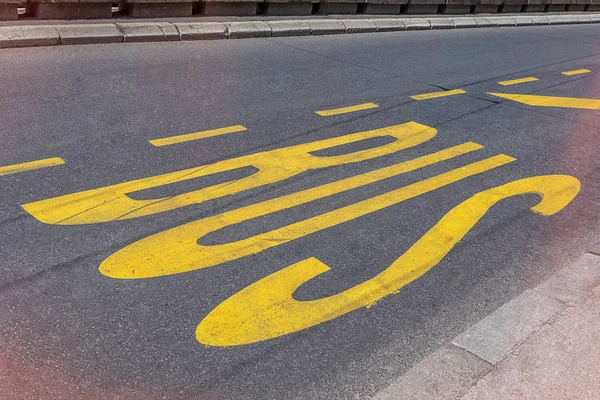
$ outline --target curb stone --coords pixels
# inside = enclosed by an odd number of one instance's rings
[[[149,23],[144,22],[140,23],[133,22],[129,23],[117,23],[116,25],[123,35],[123,42],[146,42],[169,41],[179,41],[180,37],[179,32],[174,24],[165,22]],[[63,27],[57,27],[57,29],[61,29]]]
[[[307,36],[311,34],[311,29],[307,22],[302,20],[296,21],[273,21],[269,22],[272,32],[272,37],[297,36]]]
[[[263,21],[203,22],[134,22],[25,25],[14,25],[0,26],[0,48],[87,44],[178,41],[251,38],[385,32],[420,30],[471,28],[600,23],[600,13],[587,13],[570,15],[544,15],[495,16],[477,17],[467,16],[418,18],[412,17],[348,19],[327,18],[321,19],[306,19]]]
[[[369,33],[377,31],[377,27],[373,20],[353,19],[355,20],[346,20],[342,21],[342,22],[346,28],[346,33]]]
[[[204,23],[183,23],[175,22],[174,24],[180,35],[180,40],[206,40],[227,39],[227,28],[224,24],[212,22]]]
[[[106,24],[95,24],[91,26],[87,24],[59,25],[55,27],[59,35],[61,45],[92,44],[103,43],[122,43],[124,38],[122,32],[115,24],[110,23]]]
[[[249,21],[247,22],[233,22],[224,24],[228,30],[230,39],[249,38],[271,37],[272,33],[271,26],[267,22],[261,21]]]
[[[22,47],[45,46],[60,45],[60,37],[57,29],[53,26],[11,26],[13,27],[0,28],[0,48],[9,47]]]
[[[456,337],[449,343],[439,348],[415,365],[386,388],[375,395],[372,400],[413,399],[430,399],[443,400],[458,399],[517,348],[524,343],[529,336],[551,322],[564,310],[592,292],[594,288],[600,285],[600,243],[569,266],[557,271],[546,281],[514,298]]]

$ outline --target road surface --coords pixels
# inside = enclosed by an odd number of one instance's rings
[[[475,29],[220,41],[49,47],[0,51],[0,188],[0,397],[15,399],[79,398],[96,399],[364,399],[377,393],[418,361],[527,288],[534,287],[599,240],[600,25]]]

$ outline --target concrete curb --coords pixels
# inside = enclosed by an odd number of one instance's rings
[[[442,400],[459,399],[478,381],[486,375],[524,342],[530,335],[549,323],[563,311],[589,293],[600,284],[600,243],[569,266],[555,273],[546,281],[533,289],[527,290],[504,305],[422,360],[389,386],[374,396],[372,400],[412,399],[431,399]]]
[[[515,16],[470,16],[420,18],[408,17],[362,19],[306,19],[262,21],[210,22],[132,22],[24,25],[0,26],[0,48],[87,44],[204,40],[250,38],[364,33],[444,29],[552,25],[600,23],[600,13],[586,13],[584,14],[552,15],[526,14]]]

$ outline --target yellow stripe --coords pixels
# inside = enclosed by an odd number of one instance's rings
[[[40,160],[17,164],[0,167],[0,176],[21,172],[38,169],[54,166],[61,165],[65,163],[63,159],[57,157],[51,158]]]
[[[540,79],[533,77],[525,77],[527,78],[522,78],[518,79],[503,81],[497,83],[504,86],[508,86],[523,83],[537,81]]]
[[[455,90],[451,90],[447,91],[430,93],[411,96],[411,98],[415,99],[416,100],[424,100],[454,95],[463,94],[467,92],[461,89],[457,89]]]
[[[526,95],[518,94],[494,93],[488,93],[488,94],[532,106],[549,107],[572,108],[581,109],[600,110],[600,100],[594,99],[561,97],[551,96]]]
[[[157,146],[164,146],[179,143],[195,140],[216,136],[232,133],[239,132],[247,130],[247,128],[241,125],[233,126],[210,130],[181,135],[165,138],[151,140],[149,141],[152,145]]]
[[[569,76],[581,74],[590,73],[591,71],[587,69],[580,69],[578,70],[574,70],[562,72],[563,75]]]
[[[339,108],[335,109],[316,111],[316,114],[323,116],[331,116],[348,113],[358,111],[369,109],[378,108],[378,105],[375,103],[365,103],[357,105]]]

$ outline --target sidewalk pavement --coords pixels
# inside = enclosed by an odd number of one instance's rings
[[[542,399],[546,400],[585,399],[600,399],[600,287],[596,287],[590,294],[565,309],[549,323],[533,334],[519,347],[473,386],[468,391],[461,399],[465,400],[483,400]]]
[[[567,400],[600,400],[600,284],[600,246],[597,245],[572,264],[554,274],[544,283],[519,295],[422,360],[389,386],[374,396],[373,400],[510,400],[514,399]]]

